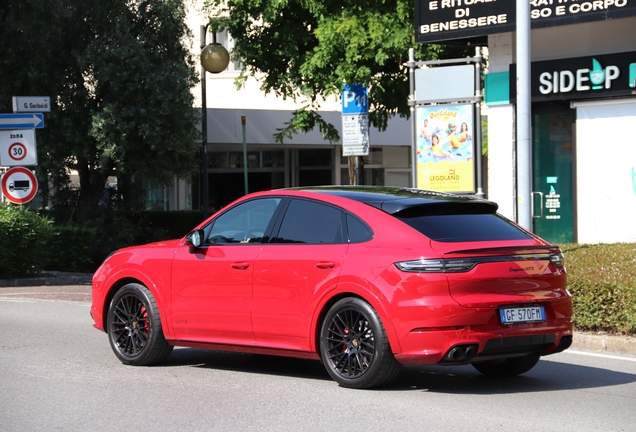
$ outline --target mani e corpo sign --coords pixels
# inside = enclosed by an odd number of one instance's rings
[[[450,40],[475,38],[490,34],[514,31],[516,22],[516,0],[415,0],[415,34],[417,43],[429,43]],[[531,28],[547,27],[618,18],[636,15],[636,0],[529,0],[531,10]]]

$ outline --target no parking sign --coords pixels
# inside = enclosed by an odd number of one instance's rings
[[[36,195],[38,188],[38,183],[36,178],[32,171],[23,167],[14,167],[7,171],[2,178],[1,183],[2,192],[9,201],[16,204],[24,204],[32,200]]]
[[[34,129],[22,129],[18,130],[14,130],[0,131],[0,166],[24,166],[37,165],[37,156],[35,134]]]

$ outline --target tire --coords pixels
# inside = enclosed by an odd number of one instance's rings
[[[107,316],[107,330],[111,347],[121,362],[125,364],[139,366],[156,364],[165,360],[172,351],[173,347],[167,343],[163,333],[158,309],[153,295],[145,286],[135,283],[130,283],[119,289],[111,300]]]
[[[479,363],[474,363],[473,367],[483,374],[492,377],[510,377],[522,374],[529,371],[538,363],[540,356],[535,354],[536,355],[527,355],[522,357],[518,357],[495,360],[491,360]]]
[[[399,374],[400,367],[391,350],[385,330],[375,310],[366,302],[358,298],[345,298],[335,303],[330,309],[323,320],[320,336],[320,352],[323,363],[331,377],[343,387],[352,388],[370,388],[388,384]]]

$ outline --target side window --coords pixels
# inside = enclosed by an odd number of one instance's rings
[[[259,243],[263,242],[264,237],[273,215],[281,200],[280,198],[263,198],[252,200],[239,204],[225,212],[213,220],[212,223],[205,228],[206,236],[205,244],[216,244]]]
[[[308,200],[300,199],[293,199],[290,204],[286,212],[278,235],[274,242],[277,243],[333,244],[346,242],[343,231],[344,212],[332,206]]]
[[[352,214],[347,213],[347,225],[349,237],[349,241],[352,243],[358,243],[368,241],[373,238],[373,233],[370,228],[356,217],[351,215]]]

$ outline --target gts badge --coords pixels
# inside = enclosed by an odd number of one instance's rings
[[[176,323],[178,325],[187,325],[188,323],[188,321],[186,320],[177,320]]]
[[[509,271],[514,273],[518,273],[522,272],[528,275],[533,275],[544,274],[549,273],[549,265],[550,261],[546,260],[536,261],[529,261],[516,261],[509,267]]]

